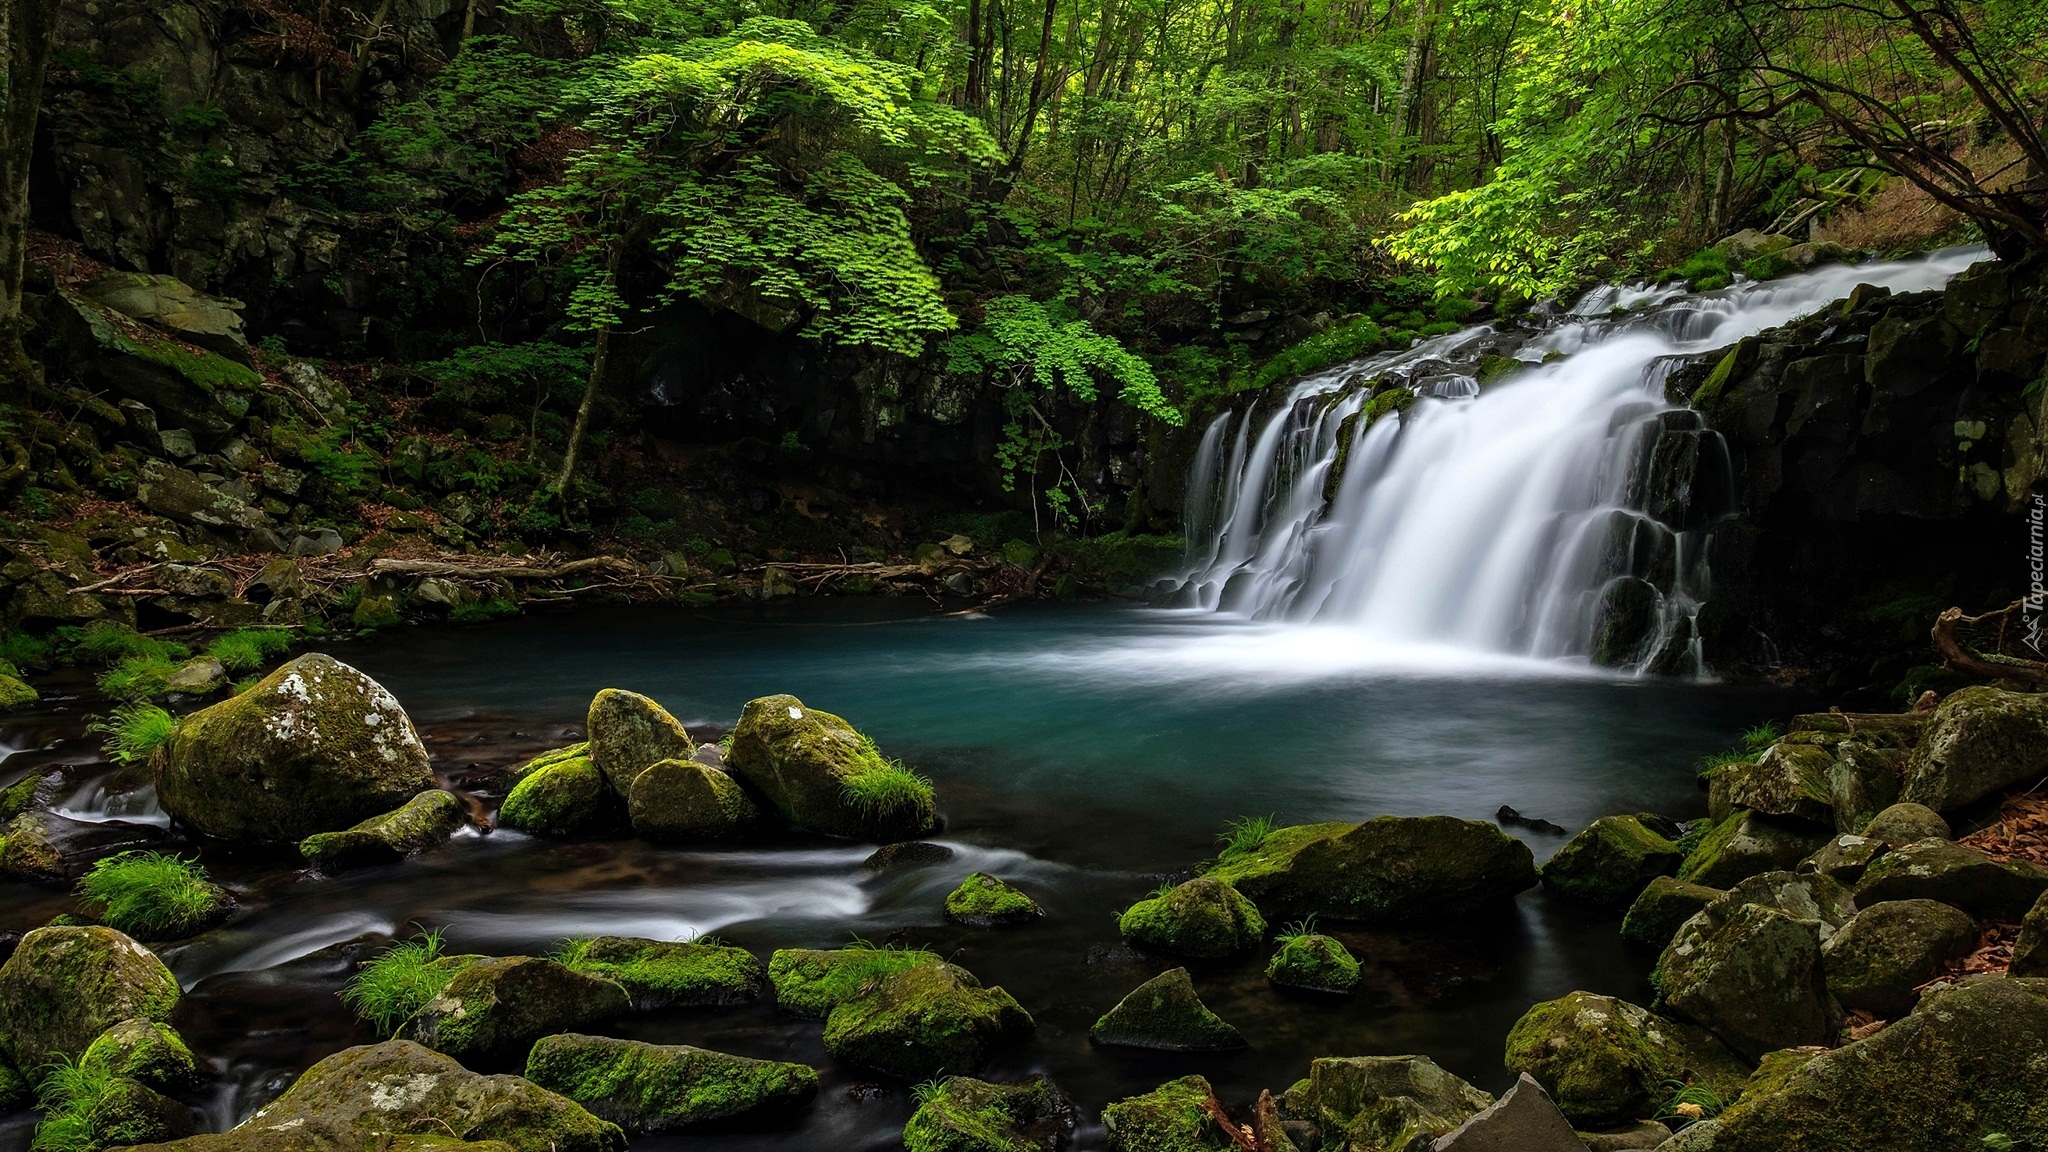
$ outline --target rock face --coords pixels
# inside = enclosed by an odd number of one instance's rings
[[[1580,1152],[1587,1147],[1537,1082],[1524,1072],[1507,1094],[1431,1144],[1431,1152]]]
[[[311,864],[325,872],[396,862],[411,854],[443,843],[466,823],[462,801],[451,792],[435,789],[422,792],[396,810],[368,819],[344,831],[314,834],[301,842],[300,851]]]
[[[1043,909],[1028,895],[998,878],[981,871],[969,875],[945,900],[944,909],[947,920],[972,927],[991,927],[1029,922],[1044,916]]]
[[[1232,885],[1269,917],[1296,918],[1312,915],[1336,920],[1395,921],[1465,913],[1503,902],[1538,882],[1530,849],[1492,824],[1444,816],[1387,817],[1356,824],[1305,825],[1274,830],[1257,850],[1212,868],[1210,875]]]
[[[914,1081],[948,1073],[971,1073],[979,1069],[996,1046],[1027,1034],[1036,1026],[1030,1015],[1001,987],[983,988],[971,973],[955,965],[942,963],[913,966],[885,977],[857,997],[841,1002],[826,1019],[824,1045],[831,1054],[856,1064]]]
[[[559,1034],[535,1042],[525,1065],[525,1077],[536,1085],[574,1100],[593,1114],[630,1132],[653,1132],[794,1106],[816,1095],[818,1074],[807,1065],[745,1058],[689,1046],[668,1046],[577,1034]]]
[[[683,725],[654,700],[633,692],[607,688],[597,692],[588,710],[586,731],[588,736],[589,757],[614,790],[625,796],[640,773],[657,762],[667,760],[689,761],[696,746]]]
[[[669,758],[655,762],[636,773],[626,792],[628,817],[636,835],[652,841],[685,843],[696,841],[726,839],[746,834],[758,824],[762,816],[754,802],[732,778],[718,768],[693,761]]]
[[[1202,1076],[1188,1076],[1161,1086],[1153,1092],[1111,1103],[1103,1109],[1102,1120],[1107,1133],[1110,1152],[1222,1152],[1239,1146],[1221,1131],[1204,1105],[1215,1096],[1210,1085]]]
[[[1864,905],[1896,900],[1927,899],[1957,907],[1977,918],[2019,920],[2048,888],[2048,869],[2025,861],[1999,862],[1967,846],[1941,840],[1925,840],[1890,852],[1872,864],[1856,887],[1856,899]]]
[[[556,958],[575,971],[613,981],[625,989],[635,1010],[675,1007],[715,1006],[748,1003],[758,998],[766,985],[762,965],[752,954],[738,947],[707,942],[666,942],[635,938],[606,936],[575,941]]]
[[[123,934],[102,927],[47,927],[28,932],[0,970],[0,1061],[19,1069],[38,1069],[59,1057],[76,1060],[108,1028],[131,1019],[160,1023],[168,1020],[180,997],[180,985],[159,958]]]
[[[1678,873],[1679,880],[1712,888],[1730,888],[1744,879],[1764,872],[1788,870],[1828,841],[1830,834],[1813,826],[1799,826],[1747,811],[1736,811],[1713,827],[1688,856]]]
[[[610,980],[580,973],[551,960],[528,957],[493,957],[467,964],[435,997],[398,1028],[398,1039],[412,1040],[477,1068],[519,1068],[532,1044],[541,1037],[603,1022],[626,1012],[631,1003],[625,990]]]
[[[1629,903],[1652,879],[1674,873],[1684,858],[1676,844],[1647,827],[1635,816],[1609,816],[1596,821],[1564,844],[1540,870],[1546,889],[1589,903],[1609,906]]]
[[[1158,896],[1134,904],[1121,915],[1117,925],[1126,943],[1153,951],[1197,958],[1223,958],[1256,950],[1264,935],[1266,923],[1253,903],[1228,884],[1207,876],[1188,881]]]
[[[1219,1051],[1245,1047],[1242,1035],[1201,1003],[1185,968],[1174,968],[1141,984],[1095,1022],[1088,1035],[1098,1044],[1175,1051]]]
[[[1823,945],[1822,953],[1828,989],[1845,1009],[1868,1009],[1881,1018],[1892,1019],[1910,1012],[1917,998],[1913,989],[1933,976],[1942,963],[1969,954],[1979,942],[1976,921],[1958,909],[1928,899],[1880,902],[1863,908]]]
[[[793,696],[779,695],[749,701],[733,732],[726,765],[733,774],[764,796],[794,825],[829,834],[883,840],[911,839],[928,834],[937,826],[937,816],[929,785],[905,769],[884,759],[869,740],[839,716],[810,709]]]
[[[345,827],[394,808],[433,785],[427,754],[409,718],[393,697],[368,676],[325,655],[316,653],[296,658],[268,674],[250,691],[182,718],[167,743],[155,775],[160,803],[176,818],[210,836],[236,840],[296,842],[321,831]]]
[[[1721,1117],[1712,1152],[1804,1152],[1899,1149],[1906,1151],[2038,1146],[2048,1138],[2048,1040],[2048,982],[2010,978],[1971,983],[1928,995],[1910,1015],[1863,1040],[1812,1057],[1772,1087],[1748,1092]],[[2003,1133],[2011,1143],[1995,1145],[1985,1138]]]
[[[998,1084],[956,1075],[942,1082],[935,1092],[924,1098],[903,1131],[905,1152],[1060,1152],[1073,1125],[1073,1109],[1054,1084],[1044,1076],[1033,1076],[1014,1084]]]
[[[1343,1147],[1336,1140],[1345,1138],[1353,1148],[1388,1150],[1430,1146],[1428,1142],[1444,1135],[1495,1102],[1491,1096],[1456,1077],[1421,1055],[1314,1059],[1307,1079],[1288,1089],[1283,1104],[1288,1114],[1313,1118],[1321,1128],[1324,1147]]]
[[[574,835],[596,831],[611,821],[616,797],[591,759],[582,755],[563,755],[536,761],[507,795],[499,810],[498,821],[505,826],[547,835]]]
[[[1826,877],[1771,873],[1748,880],[1683,925],[1661,957],[1651,979],[1659,992],[1659,1006],[1708,1028],[1738,1054],[1752,1061],[1776,1049],[1828,1043],[1836,1024],[1836,1010],[1828,994],[1820,952],[1822,941],[1853,914],[1856,906]]]
[[[1625,939],[1662,949],[1683,923],[1725,894],[1723,890],[1685,882],[1672,877],[1657,877],[1650,882],[1630,906],[1624,918],[1621,933]]]
[[[1713,1037],[1696,1028],[1660,1017],[1625,1001],[1579,990],[1557,1000],[1536,1004],[1517,1023],[1508,1036],[1505,1061],[1507,1067],[1535,1080],[1575,1126],[1593,1128],[1642,1116],[1669,1095],[1664,1082],[1698,1080],[1724,1095],[1733,1095],[1747,1077],[1747,1069]]]
[[[1911,756],[1903,798],[1939,811],[1952,810],[2048,772],[2048,695],[2011,692],[1983,685],[1957,690],[1940,703],[1923,740]]]
[[[1266,976],[1274,985],[1327,993],[1349,993],[1357,984],[1361,971],[1358,962],[1337,938],[1319,934],[1287,936],[1267,965]]]

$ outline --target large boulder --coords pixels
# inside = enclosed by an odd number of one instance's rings
[[[1607,816],[1594,822],[1560,847],[1541,869],[1542,882],[1549,891],[1591,904],[1607,906],[1627,904],[1655,878],[1674,873],[1685,857],[1676,844],[1654,831],[1635,816]]]
[[[762,964],[745,949],[708,941],[669,942],[627,937],[607,936],[572,940],[555,958],[578,972],[611,980],[627,990],[633,1009],[737,1005],[757,1000],[766,985]]]
[[[1395,1152],[1424,1148],[1494,1102],[1493,1097],[1441,1068],[1425,1056],[1340,1057],[1312,1060],[1309,1076],[1289,1089],[1283,1101],[1287,1113],[1314,1121],[1320,1126],[1324,1147],[1346,1147],[1337,1141],[1347,1139],[1350,1148]]]
[[[1103,1108],[1102,1121],[1107,1133],[1109,1152],[1229,1152],[1242,1146],[1221,1130],[1208,1106],[1215,1098],[1213,1090],[1204,1077],[1191,1075],[1161,1086],[1152,1092],[1114,1102]]]
[[[1257,907],[1233,887],[1213,877],[1196,878],[1129,907],[1118,919],[1119,932],[1127,943],[1152,951],[1196,958],[1223,958],[1250,952],[1261,944],[1266,925]]]
[[[688,761],[697,747],[683,725],[658,703],[642,694],[607,687],[596,694],[588,710],[586,728],[589,757],[614,790],[625,796],[638,775],[654,763],[666,760]]]
[[[300,842],[300,852],[315,868],[331,873],[352,868],[394,863],[413,853],[444,843],[466,823],[463,801],[452,792],[432,788],[417,795],[397,809],[372,817],[340,832],[317,833]]]
[[[899,764],[884,758],[871,741],[838,716],[808,708],[794,696],[776,695],[749,701],[733,731],[725,765],[734,775],[765,797],[791,824],[828,834],[879,840],[913,839],[931,833],[938,822],[930,784]]]
[[[1678,880],[1713,888],[1730,888],[1739,882],[1760,873],[1792,869],[1831,838],[1829,833],[1821,828],[1781,820],[1740,809],[1713,826],[1699,841],[1678,871]]]
[[[732,777],[717,767],[685,759],[664,758],[638,771],[625,791],[629,821],[636,834],[649,841],[680,843],[731,838],[746,833],[758,824],[762,815],[753,801]]]
[[[1013,1084],[993,1083],[961,1076],[949,1077],[923,1097],[903,1132],[904,1152],[1061,1152],[1075,1121],[1072,1106],[1049,1078],[1035,1075]]]
[[[1664,951],[1652,976],[1660,1007],[1712,1030],[1734,1052],[1752,1061],[1776,1049],[1828,1043],[1838,1022],[1838,1011],[1827,991],[1820,950],[1823,943],[1856,909],[1838,884],[1822,876],[1770,873],[1747,880],[1684,924]]]
[[[1293,919],[1313,915],[1336,920],[1397,921],[1461,914],[1504,902],[1536,884],[1538,877],[1530,849],[1492,824],[1444,816],[1410,817],[1383,816],[1363,823],[1294,826],[1275,830],[1256,849],[1219,864],[1208,874],[1235,887],[1269,917]]]
[[[1723,1045],[1701,1029],[1660,1017],[1623,1000],[1578,990],[1562,998],[1534,1005],[1516,1024],[1507,1038],[1505,1062],[1509,1069],[1535,1078],[1566,1116],[1579,1128],[1593,1128],[1646,1115],[1668,1096],[1666,1081],[1701,1082],[1724,1096],[1733,1094],[1747,1077],[1747,1069]]]
[[[817,1092],[818,1074],[807,1065],[742,1057],[684,1045],[663,1045],[571,1033],[548,1036],[533,1044],[525,1065],[525,1077],[540,1087],[572,1099],[595,1115],[619,1125],[628,1132],[653,1132],[789,1108],[810,1099]]]
[[[883,978],[877,984],[835,1007],[825,1022],[824,1043],[829,1053],[855,1064],[915,1081],[949,1073],[971,1073],[979,1069],[995,1046],[1029,1033],[1035,1026],[1032,1018],[1002,987],[984,988],[971,973],[950,963],[913,966]]]
[[[544,835],[575,835],[596,831],[607,825],[615,814],[616,796],[588,755],[550,755],[530,763],[499,807],[498,822],[504,826]]]
[[[240,359],[184,343],[82,295],[60,291],[46,311],[52,338],[94,391],[115,393],[145,405],[165,428],[184,428],[210,441],[228,435],[247,414],[264,381],[246,362],[246,346]],[[154,451],[161,444],[143,444]]]
[[[1828,989],[1845,1009],[1868,1009],[1881,1018],[1895,1018],[1911,1010],[1917,998],[1914,989],[1933,976],[1943,963],[1969,954],[1978,944],[1977,924],[1967,913],[1932,900],[1914,899],[1876,903],[1863,908],[1823,944],[1822,953]]]
[[[1953,1152],[2048,1146],[2048,981],[2007,978],[1972,982],[1926,996],[1911,1014],[1869,1037],[1806,1060],[1775,1085],[1754,1087],[1720,1117],[1711,1152]]]
[[[2025,861],[1998,861],[1975,849],[1950,841],[1929,839],[1894,850],[1874,862],[1855,887],[1857,901],[1864,904],[1913,899],[1927,899],[1954,906],[1980,919],[2019,920],[2048,889],[2048,868]]]
[[[1662,949],[1685,922],[1724,895],[1724,890],[1685,882],[1669,876],[1661,876],[1652,880],[1637,897],[1625,914],[1621,929],[1624,939]]]
[[[182,718],[173,731],[155,770],[159,802],[177,819],[210,836],[233,840],[298,842],[318,832],[346,827],[397,807],[434,784],[426,752],[411,721],[394,697],[367,675],[324,654],[311,653],[280,666],[244,693]]]
[[[107,1078],[96,1094],[72,1102],[48,1115],[43,1130],[76,1131],[71,1125],[81,1125],[89,1136],[89,1143],[83,1146],[98,1148],[141,1145],[178,1139],[194,1132],[198,1126],[191,1110],[155,1089],[132,1078],[115,1076]],[[38,1141],[40,1147],[66,1147],[53,1141],[48,1144]]]
[[[0,970],[0,1062],[33,1071],[59,1058],[77,1060],[105,1030],[128,1019],[167,1022],[180,999],[180,984],[158,957],[127,936],[106,927],[44,927],[27,933]]]
[[[1431,1144],[1429,1152],[1582,1152],[1588,1147],[1537,1082],[1524,1072],[1507,1094]]]
[[[1200,1002],[1186,968],[1174,968],[1141,984],[1095,1022],[1088,1036],[1098,1044],[1172,1051],[1220,1051],[1246,1047],[1243,1035]]]
[[[2019,693],[1986,686],[1972,686],[1953,693],[1941,702],[1922,740],[1911,756],[1902,798],[1939,811],[1950,811],[2048,772],[2048,694]]]
[[[553,960],[516,956],[488,958],[466,964],[436,996],[398,1027],[397,1038],[414,1041],[462,1061],[467,1066],[489,1068],[519,1068],[532,1044],[542,1036],[575,1030],[612,1019],[630,1009],[630,997],[616,982],[573,970]]]

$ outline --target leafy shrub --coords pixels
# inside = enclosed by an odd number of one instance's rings
[[[290,650],[292,643],[292,636],[282,629],[238,629],[216,638],[206,649],[206,653],[220,661],[224,668],[231,672],[245,672],[259,669]]]
[[[162,708],[144,703],[133,703],[116,708],[110,717],[98,719],[89,724],[87,730],[109,736],[102,746],[110,760],[125,765],[148,761],[167,742],[176,726],[176,720]]]
[[[76,893],[81,901],[100,908],[99,919],[108,926],[142,940],[182,939],[203,930],[227,913],[232,901],[225,891],[210,881],[204,868],[171,854],[129,851],[100,860],[78,883]]]
[[[436,965],[443,957],[443,938],[440,930],[419,933],[414,939],[394,944],[361,967],[339,994],[357,1016],[387,1036],[445,988],[457,972],[453,965]]]

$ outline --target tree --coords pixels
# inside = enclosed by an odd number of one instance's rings
[[[17,403],[25,400],[34,371],[25,354],[22,306],[29,210],[28,193],[33,144],[47,68],[54,49],[59,0],[5,0],[0,5],[0,52],[5,58],[4,90],[0,90],[0,380],[4,380],[4,399]]]

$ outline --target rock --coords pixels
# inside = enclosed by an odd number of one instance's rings
[[[2048,1140],[2048,1058],[2048,982],[2008,978],[1964,984],[1926,997],[1911,1014],[1866,1039],[1814,1055],[1773,1086],[1752,1088],[1720,1117],[1712,1152],[1793,1152],[1804,1149],[1900,1150],[1907,1152],[2031,1147]],[[2012,1143],[1996,1146],[1985,1138],[2002,1132]]]
[[[1141,984],[1095,1022],[1088,1035],[1098,1044],[1176,1051],[1220,1051],[1246,1047],[1246,1041],[1237,1030],[1208,1009],[1197,996],[1186,968],[1174,968]]]
[[[1999,862],[1976,850],[1954,842],[1928,839],[1896,849],[1873,863],[1855,889],[1857,900],[1863,904],[1925,898],[1956,907],[1979,919],[2019,920],[2048,888],[2048,869],[2025,861]]]
[[[1662,1148],[1672,1137],[1671,1129],[1655,1120],[1643,1120],[1621,1128],[1592,1133],[1580,1132],[1575,1134],[1589,1152],[1624,1152]]]
[[[1894,1019],[1909,1012],[1917,999],[1914,989],[1933,976],[1944,962],[1970,954],[1979,943],[1976,921],[1962,911],[1931,900],[1915,899],[1877,903],[1866,906],[1823,944],[1822,955],[1828,989],[1845,1009],[1867,1009],[1882,1019]]]
[[[223,664],[217,658],[202,655],[187,661],[165,680],[165,688],[170,692],[196,696],[209,694],[229,684],[228,674]]]
[[[613,789],[624,796],[639,773],[660,760],[690,761],[696,746],[683,725],[654,700],[636,693],[609,688],[598,691],[589,707],[586,726],[590,758]]]
[[[617,799],[590,758],[578,755],[538,761],[520,779],[499,807],[498,822],[504,826],[549,835],[575,835],[595,831],[612,820]]]
[[[262,379],[250,366],[210,350],[183,344],[76,293],[60,291],[51,298],[45,313],[53,343],[67,363],[75,365],[88,388],[138,401],[151,409],[165,425],[190,429],[210,439],[229,435],[249,411],[251,398],[262,386]]]
[[[1949,824],[1934,810],[1924,805],[1911,802],[1899,802],[1879,812],[1861,832],[1864,837],[1880,842],[1891,848],[1899,848],[1926,839],[1952,839]]]
[[[1287,1091],[1284,1106],[1293,1115],[1314,1118],[1322,1129],[1324,1148],[1339,1147],[1338,1136],[1348,1139],[1352,1148],[1386,1150],[1422,1149],[1495,1102],[1492,1097],[1421,1056],[1319,1058],[1311,1062],[1309,1077]]]
[[[1525,1072],[1505,1095],[1432,1143],[1430,1152],[1584,1152],[1587,1147],[1535,1080]]]
[[[1029,896],[1003,881],[986,873],[978,872],[970,874],[945,900],[944,911],[948,920],[971,927],[990,927],[1021,923],[1043,917],[1043,909]]]
[[[54,571],[39,571],[31,575],[16,586],[8,602],[7,621],[15,627],[65,626],[82,624],[107,616],[107,608],[93,595],[75,593],[63,577]]]
[[[1647,644],[1654,635],[1661,599],[1655,586],[1639,578],[1623,576],[1611,580],[1602,588],[1594,609],[1592,661],[1601,667],[1626,667],[1641,659]]]
[[[26,934],[11,957],[0,968],[0,1061],[19,1069],[39,1069],[56,1058],[78,1059],[105,1030],[128,1019],[167,1022],[180,997],[180,985],[158,957],[125,935],[106,927],[42,927]]]
[[[1357,984],[1360,972],[1359,964],[1340,941],[1331,936],[1310,933],[1287,936],[1268,964],[1265,973],[1269,981],[1278,986],[1335,994],[1350,993]]]
[[[1826,876],[1808,873],[1772,872],[1752,877],[1738,884],[1709,910],[1722,916],[1741,904],[1757,904],[1774,908],[1804,922],[1812,923],[1820,939],[1824,941],[1856,914],[1857,906],[1850,889]]]
[[[525,1077],[540,1087],[575,1101],[594,1115],[615,1123],[629,1133],[657,1132],[709,1121],[724,1120],[801,1104],[817,1094],[818,1074],[807,1065],[746,1058],[684,1045],[669,1046],[571,1033],[547,1036],[533,1045],[525,1065]]]
[[[1800,862],[1795,871],[1825,875],[1845,885],[1855,885],[1874,861],[1888,850],[1883,841],[1853,834],[1843,833]]]
[[[343,538],[333,528],[323,528],[308,534],[300,534],[291,541],[287,549],[287,554],[292,557],[320,557],[338,553],[346,546]]]
[[[1688,921],[1662,955],[1651,979],[1659,993],[1658,1005],[1710,1029],[1737,1054],[1752,1060],[1779,1048],[1826,1043],[1832,1036],[1836,1021],[1825,984],[1817,922],[1801,920],[1765,904],[1734,903],[1734,893]]]
[[[474,1147],[481,1152],[623,1152],[626,1138],[617,1126],[593,1116],[578,1104],[515,1075],[476,1075],[449,1057],[403,1039],[346,1049],[314,1064],[281,1096],[230,1132],[189,1137],[154,1152],[438,1152],[442,1148]]]
[[[141,465],[136,493],[136,501],[150,511],[180,522],[225,532],[253,531],[271,526],[270,516],[225,486],[216,484],[191,471],[152,459]]]
[[[416,603],[432,605],[444,609],[453,609],[469,602],[469,597],[462,586],[451,580],[437,577],[428,577],[420,580],[412,589],[411,600]]]
[[[1939,811],[1950,811],[2048,772],[2048,695],[2012,692],[1984,685],[1962,688],[1942,700],[1923,739],[1911,754],[1902,798]]]
[[[588,759],[588,742],[580,742],[570,745],[545,751],[510,771],[510,779],[515,783],[550,765],[579,758]]]
[[[981,1067],[992,1048],[1030,1032],[1036,1026],[1030,1015],[1002,987],[984,988],[969,972],[949,963],[912,966],[882,978],[877,984],[833,1008],[825,1023],[824,1043],[828,1052],[851,1063],[915,1081],[947,1073],[970,1073]]]
[[[48,820],[43,813],[25,812],[15,817],[0,832],[0,875],[35,881],[55,881],[64,879],[65,872],[61,855],[51,838]]]
[[[863,989],[907,968],[942,963],[935,953],[916,950],[859,947],[835,950],[787,949],[774,952],[769,960],[768,973],[780,1009],[802,1015],[824,1018],[841,1003],[860,995]]]
[[[1780,740],[1773,744],[1754,762],[1731,764],[1715,770],[1712,784],[1717,812],[1724,813],[1731,808],[1746,808],[1762,814],[1833,827],[1835,822],[1828,778],[1836,759],[1826,748]]]
[[[1132,905],[1119,917],[1118,928],[1126,943],[1153,951],[1198,958],[1223,958],[1256,950],[1264,936],[1266,923],[1253,903],[1228,884],[1207,875],[1184,883],[1162,894]]]
[[[628,817],[635,834],[655,842],[684,842],[725,839],[745,834],[761,821],[759,809],[738,783],[721,770],[692,760],[662,759],[636,773],[626,792]]]
[[[1496,811],[1496,822],[1505,825],[1513,825],[1548,834],[1565,835],[1568,830],[1546,819],[1527,817],[1509,805],[1502,805]]]
[[[1597,820],[1559,848],[1541,870],[1543,885],[1552,892],[1595,905],[1617,905],[1629,903],[1652,879],[1674,873],[1685,857],[1676,844],[1650,829],[1634,816],[1611,816]]]
[[[1269,917],[1292,919],[1313,915],[1333,920],[1394,921],[1462,914],[1505,901],[1538,882],[1530,849],[1492,824],[1444,816],[1386,817],[1359,824],[1319,824],[1276,829],[1257,850],[1220,864],[1209,874],[1233,886]]]
[[[2013,947],[2009,972],[2014,977],[2035,977],[2048,976],[2048,893],[2044,893],[2021,921],[2020,930]]]
[[[556,958],[575,971],[612,980],[625,989],[635,1010],[675,1007],[721,1006],[749,1003],[759,998],[766,986],[763,967],[752,954],[741,948],[710,942],[666,942],[627,937],[605,936],[573,940]]]
[[[170,1025],[157,1020],[133,1018],[112,1025],[88,1045],[78,1062],[82,1066],[135,1080],[153,1089],[169,1092],[180,1091],[197,1085],[202,1079],[200,1067],[182,1038]]]
[[[531,1045],[540,1037],[589,1026],[621,1015],[631,1007],[627,992],[614,981],[581,973],[546,958],[494,957],[468,964],[431,1000],[399,1027],[396,1038],[412,1040],[475,1067],[519,1067]]]
[[[1623,938],[1662,949],[1683,923],[1725,894],[1724,890],[1685,882],[1669,876],[1660,876],[1650,881],[1625,914],[1621,929]]]
[[[81,1117],[95,1147],[134,1146],[173,1140],[192,1134],[198,1127],[196,1119],[187,1107],[134,1079],[114,1076],[99,1095],[90,1101]]]
[[[363,821],[344,831],[315,834],[299,843],[301,853],[315,868],[331,873],[352,868],[394,863],[413,853],[442,844],[465,824],[465,808],[460,798],[447,791],[432,789],[420,793],[398,808]]]
[[[862,863],[863,869],[874,872],[881,872],[900,867],[913,867],[943,863],[952,859],[956,854],[953,849],[944,845],[918,841],[911,841],[883,845],[868,856]]]
[[[77,289],[81,296],[166,332],[182,340],[254,368],[237,305],[203,294],[171,276],[115,271],[100,276]]]
[[[905,1152],[1061,1152],[1074,1122],[1073,1107],[1046,1076],[1032,1076],[1013,1084],[1000,1084],[954,1075],[924,1097],[902,1132]]]
[[[39,701],[39,695],[35,689],[22,680],[12,675],[0,673],[0,711],[8,711]]]
[[[1722,1095],[1733,1095],[1747,1077],[1746,1067],[1714,1038],[1699,1029],[1659,1017],[1632,1003],[1578,990],[1562,998],[1534,1005],[1509,1031],[1504,1062],[1509,1069],[1534,1078],[1569,1120],[1580,1127],[1594,1127],[1632,1119],[1651,1111],[1667,1097],[1666,1081],[1699,1081]]]
[[[1657,1152],[1713,1152],[1720,1125],[1718,1119],[1708,1119],[1691,1124],[1657,1147]]]
[[[1711,828],[1689,855],[1677,874],[1680,880],[1713,888],[1730,888],[1742,880],[1759,873],[1792,869],[1829,839],[1829,834],[1816,828],[1804,828],[1747,811],[1737,811]]]
[[[170,736],[155,773],[161,806],[181,821],[210,836],[241,841],[300,841],[317,832],[355,823],[391,809],[434,785],[426,752],[408,716],[393,697],[370,677],[324,654],[311,653],[278,667],[247,692],[182,718]]]
[[[793,825],[828,834],[883,840],[913,839],[931,833],[938,824],[930,785],[898,764],[885,760],[870,741],[837,715],[809,709],[793,696],[779,695],[750,700],[733,732],[726,762],[731,773],[768,799]]]
[[[1109,1152],[1226,1152],[1240,1147],[1220,1130],[1206,1105],[1214,1099],[1214,1092],[1204,1077],[1193,1075],[1163,1085],[1155,1091],[1111,1103],[1102,1110],[1102,1121],[1107,1133]]]

